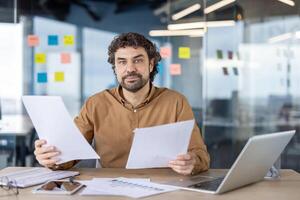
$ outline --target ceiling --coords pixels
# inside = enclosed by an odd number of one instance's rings
[[[133,12],[138,9],[149,9],[153,10],[153,14],[160,17],[162,24],[169,22],[170,14],[173,14],[183,9],[196,3],[200,3],[202,8],[198,11],[182,19],[181,21],[195,21],[204,20],[203,8],[205,3],[207,7],[221,0],[17,0],[19,10],[22,15],[51,15],[58,20],[65,21],[68,16],[73,5],[79,6],[82,9],[95,21],[100,21],[104,17],[97,7],[93,6],[98,2],[110,4],[114,4],[114,13],[116,15],[128,12]],[[213,20],[236,19],[238,14],[244,19],[263,19],[267,17],[274,16],[299,15],[300,11],[300,0],[294,0],[296,4],[293,8],[276,0],[237,0],[236,2],[222,8],[205,16],[205,20]],[[7,17],[12,15],[14,4],[12,0],[0,0],[0,19]]]

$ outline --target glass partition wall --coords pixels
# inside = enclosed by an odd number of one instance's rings
[[[239,0],[212,13],[207,14],[207,25],[213,17],[219,20],[235,20],[232,26],[222,26],[207,29],[205,41],[204,79],[203,92],[205,107],[203,126],[205,138],[212,157],[212,167],[230,167],[249,137],[253,135],[296,129],[296,134],[281,156],[281,167],[300,170],[300,137],[299,133],[300,121],[300,111],[299,106],[300,86],[297,50],[299,43],[300,20],[298,10],[300,2],[295,1],[293,6],[274,0]],[[216,1],[207,1],[207,7],[211,6]],[[219,13],[225,12],[223,16]]]
[[[287,4],[277,0],[213,0],[199,1],[169,1],[169,6],[168,29],[203,29],[206,33],[201,37],[166,37],[172,48],[174,55],[169,63],[181,63],[181,75],[170,75],[170,87],[183,93],[188,99],[194,111],[195,117],[199,125],[211,156],[211,168],[230,168],[237,156],[250,136],[294,129],[296,134],[285,150],[277,163],[283,168],[290,168],[300,171],[300,136],[299,132],[300,124],[300,78],[300,69],[297,65],[298,60],[297,51],[300,40],[300,22],[299,13],[300,1],[291,1],[293,4]],[[174,21],[174,14],[192,6],[199,3],[200,8],[193,13]],[[190,47],[191,54],[189,59],[179,59],[179,47]]]

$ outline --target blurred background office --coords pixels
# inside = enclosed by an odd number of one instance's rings
[[[296,129],[296,134],[277,162],[282,168],[291,168],[300,172],[300,57],[300,0],[121,0],[0,0],[0,169],[9,166],[32,166],[37,164],[33,155],[33,143],[37,136],[21,102],[21,95],[61,95],[72,117],[76,115],[87,97],[107,88],[115,87],[117,83],[111,68],[107,61],[107,48],[113,37],[122,32],[137,32],[143,34],[156,44],[163,58],[159,65],[159,73],[154,82],[156,86],[174,89],[184,94],[190,103],[211,157],[211,168],[229,168],[241,150],[248,138],[254,135],[292,129]]]

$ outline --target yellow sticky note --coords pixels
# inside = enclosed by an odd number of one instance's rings
[[[64,72],[55,72],[54,78],[55,80],[55,82],[63,82],[64,80]]]
[[[65,35],[63,39],[64,46],[65,45],[74,45],[74,36],[72,35]]]
[[[45,64],[46,62],[46,54],[44,53],[39,53],[35,54],[35,63],[38,64]]]
[[[179,47],[178,56],[180,59],[190,59],[191,55],[190,57],[190,48],[188,47]]]

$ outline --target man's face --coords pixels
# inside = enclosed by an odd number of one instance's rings
[[[147,53],[144,48],[140,47],[136,48],[130,47],[126,47],[124,48],[119,48],[115,53],[115,72],[119,83],[122,87],[131,92],[136,92],[142,88],[147,84],[149,80],[149,76],[153,69],[153,61],[151,62],[149,61]]]

